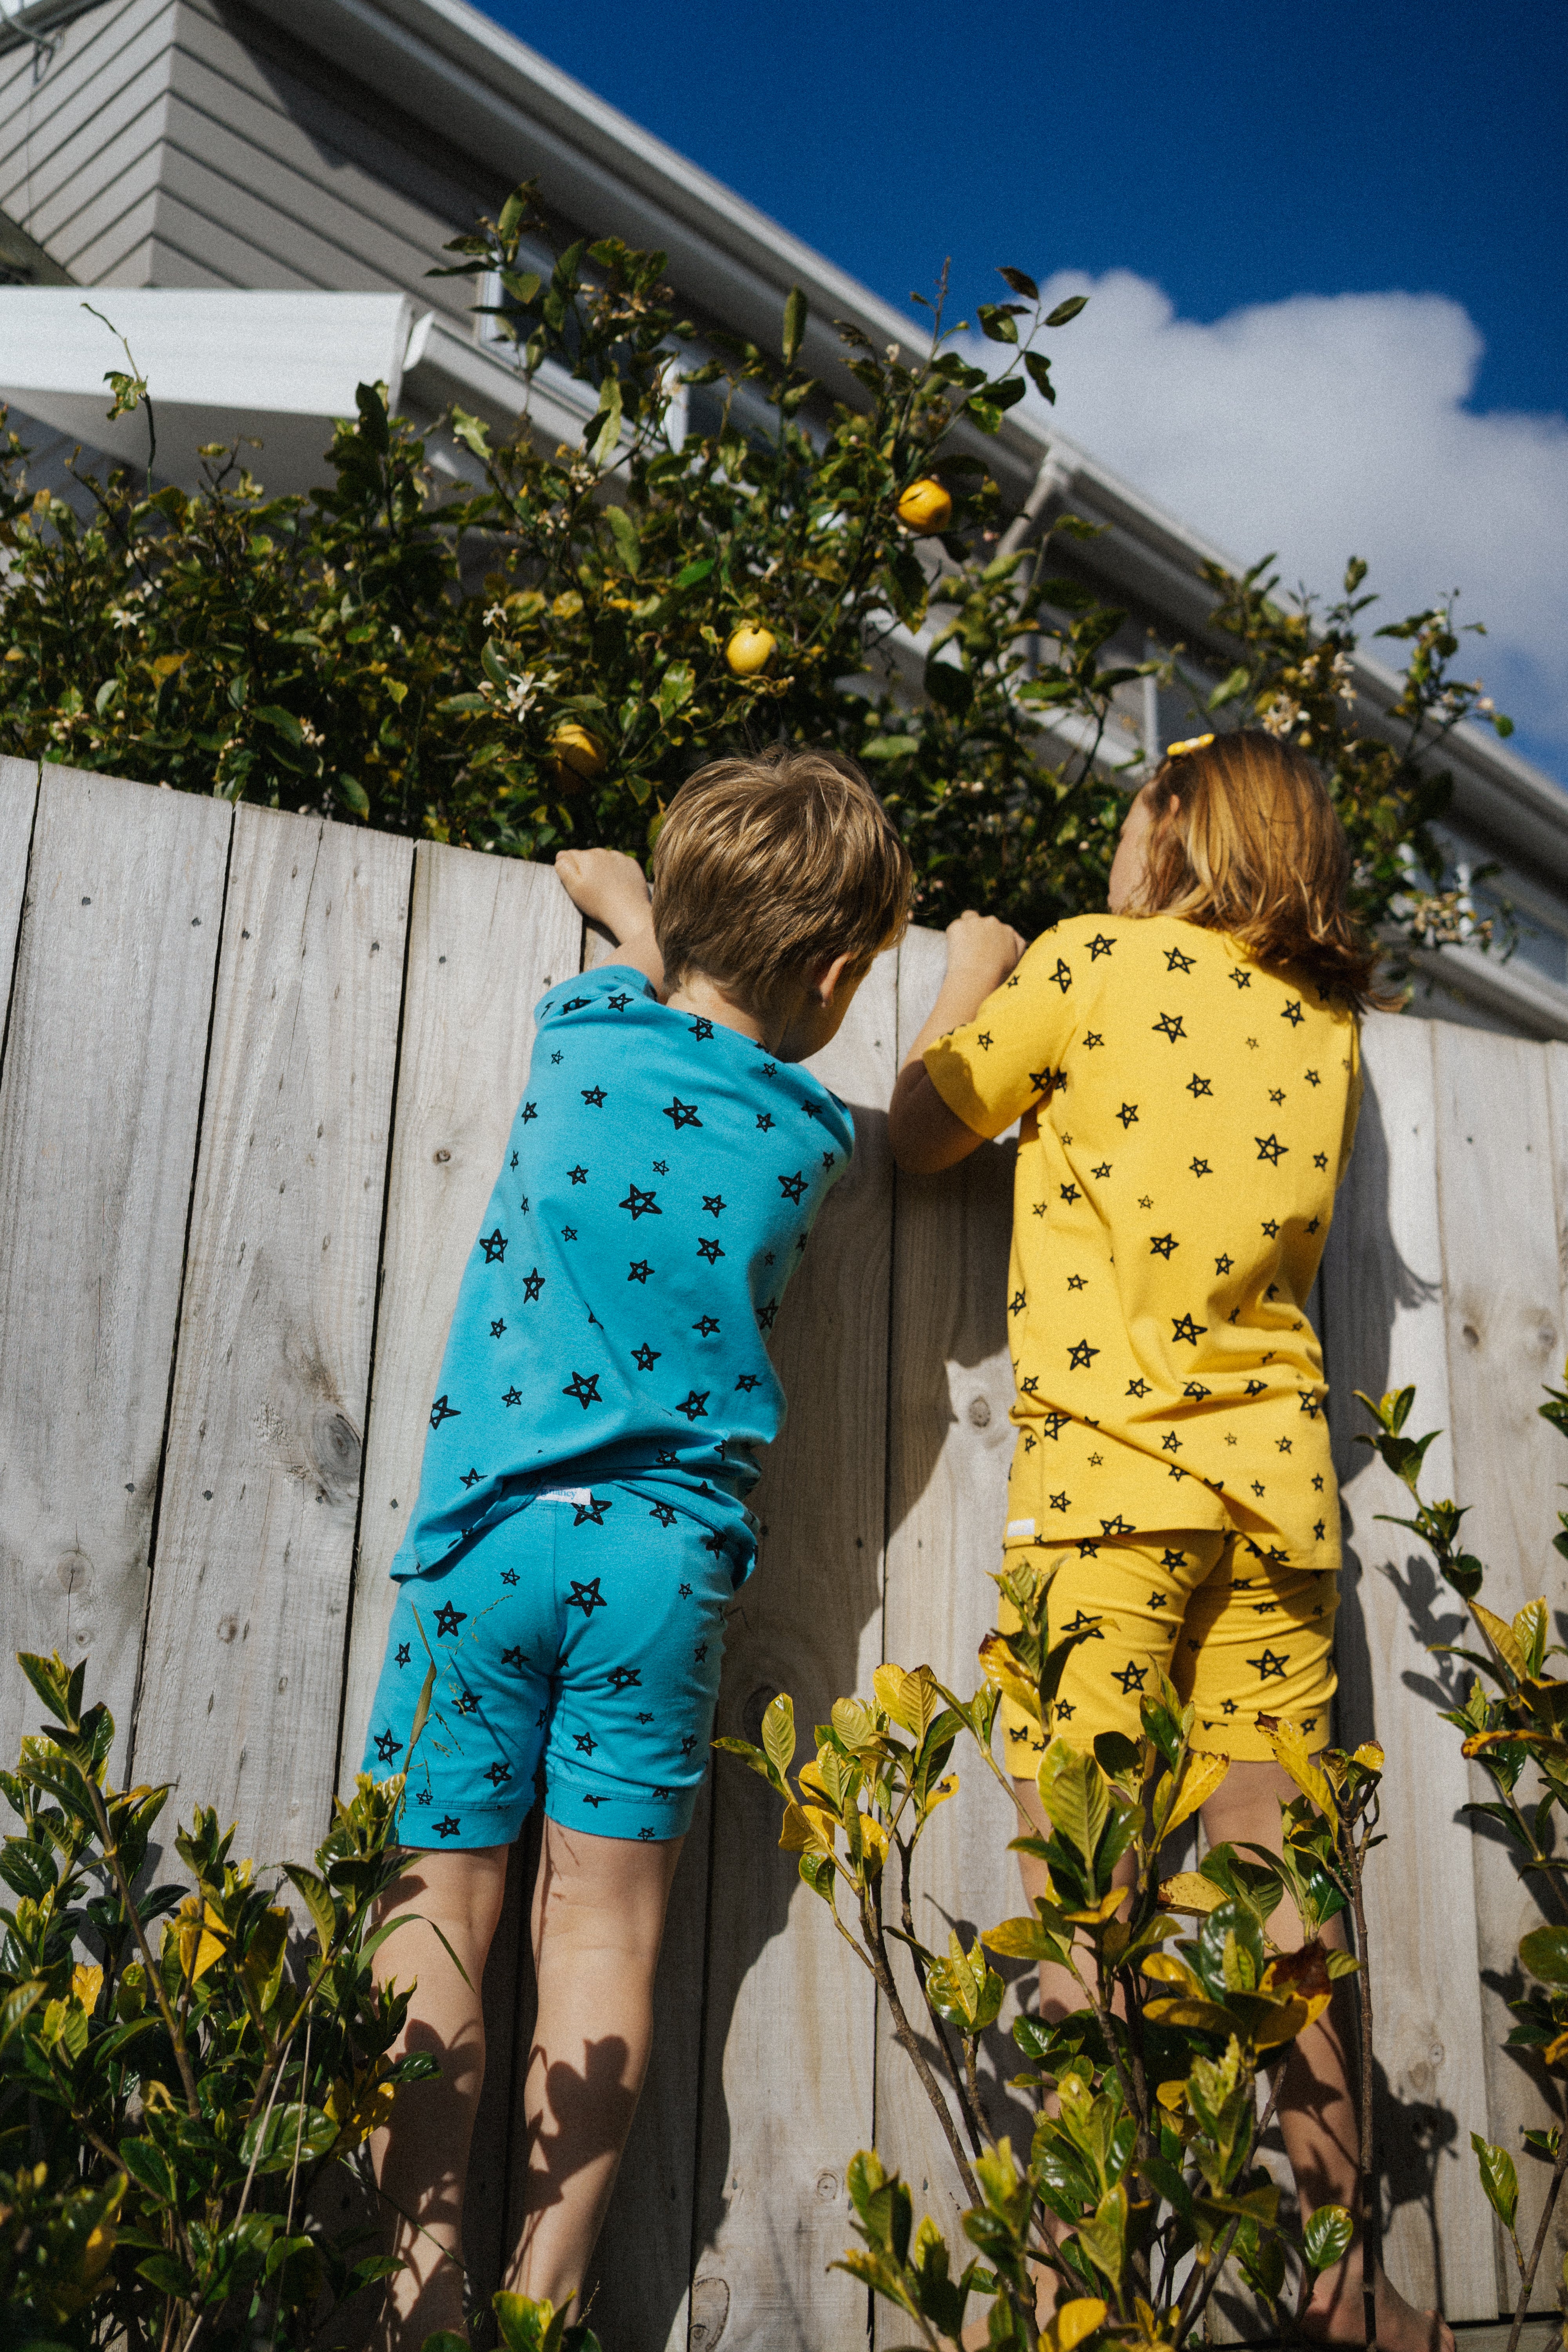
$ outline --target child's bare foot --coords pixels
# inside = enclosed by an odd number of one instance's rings
[[[1300,2331],[1310,2341],[1331,2346],[1364,2343],[1362,2251],[1358,2242],[1341,2263],[1319,2275]],[[1455,2352],[1455,2338],[1446,2320],[1435,2310],[1419,2311],[1408,2302],[1380,2270],[1376,2288],[1377,2352]]]

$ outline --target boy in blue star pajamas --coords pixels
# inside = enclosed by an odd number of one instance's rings
[[[484,2063],[479,1986],[504,1893],[507,1853],[538,1794],[545,1817],[532,1923],[539,2011],[524,2095],[529,2147],[523,2227],[508,2284],[562,2305],[582,2284],[649,2054],[651,1983],[673,1869],[706,1767],[728,1610],[754,1561],[755,1527],[744,1502],[785,1408],[765,1342],[816,1213],[854,1150],[850,1113],[799,1064],[833,1036],[872,960],[908,920],[910,867],[896,832],[859,772],[830,755],[784,751],[708,768],[678,793],[658,841],[652,903],[640,867],[616,852],[564,853],[556,869],[576,905],[618,940],[617,961],[557,986],[540,1006],[529,1078],[456,1307],[431,1412],[417,1504],[391,1573],[400,1585],[369,1728],[366,1769],[408,1769],[403,1833],[414,1854],[385,1913],[400,1926],[376,1957],[381,1975],[417,1979],[404,2042],[438,2056],[440,2078],[405,2091],[374,2153],[402,2270],[391,2283],[381,2341],[400,2352],[437,2328],[461,2329],[461,2193]],[[435,1667],[428,1719],[408,1759],[418,1696]]]
[[[438,1668],[429,1723],[411,1762],[406,1830],[411,1840],[468,1848],[510,1843],[532,1803],[537,1775],[553,1820],[648,1843],[685,1833],[705,1769],[727,1610],[755,1554],[744,1496],[758,1475],[755,1452],[777,1433],[784,1401],[763,1343],[816,1213],[854,1150],[850,1116],[816,1079],[731,1026],[661,1003],[647,977],[620,962],[560,985],[540,1006],[532,1065],[509,1150],[464,1278],[434,1401],[417,1508],[391,1572],[401,1585],[371,1724],[371,1769],[402,1759],[429,1661]]]

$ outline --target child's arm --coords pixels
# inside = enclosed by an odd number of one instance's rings
[[[909,1173],[933,1173],[958,1163],[975,1150],[984,1139],[948,1107],[931,1081],[923,1063],[924,1049],[949,1032],[971,1021],[992,992],[1009,978],[1026,944],[1009,925],[966,910],[947,930],[947,970],[933,1007],[908,1053],[893,1092],[889,1117],[889,1139],[896,1162]]]
[[[586,918],[604,925],[617,944],[617,960],[644,972],[662,997],[666,990],[663,961],[653,929],[648,884],[637,861],[625,853],[601,848],[563,851],[557,856],[554,870],[573,902]]]

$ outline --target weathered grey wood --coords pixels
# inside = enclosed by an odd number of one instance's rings
[[[199,1798],[239,1823],[239,1850],[270,1860],[309,1853],[325,1828],[333,1780],[413,851],[403,840],[246,806],[237,810],[134,1758],[139,1774],[178,1781],[182,1809]]]
[[[1013,1434],[1008,1414],[1015,1396],[1004,1309],[1012,1213],[1013,1144],[989,1144],[944,1177],[897,1180],[893,1273],[885,1655],[908,1669],[926,1662],[946,1685],[966,1695],[978,1685],[977,1647],[996,1619],[996,1586]],[[940,1951],[955,1926],[967,1948],[974,1934],[1021,1909],[1016,1861],[1005,1849],[1018,1828],[1009,1802],[969,1741],[961,1738],[952,1759],[961,1785],[923,1838],[912,1883],[914,1932]],[[955,2246],[964,2195],[944,2137],[912,2067],[882,2011],[877,2033],[877,2142],[885,2162],[902,2170],[921,2210],[930,2210]],[[1004,2086],[1016,2062],[1009,2031],[1026,1972],[1008,1967],[1016,1986],[983,2057],[983,2095],[992,2132],[1026,2146],[1033,2120]],[[900,1059],[928,1013],[945,967],[945,944],[938,934],[910,931],[900,962]],[[910,2331],[890,2305],[878,2303],[873,2313],[878,2343],[904,2343]],[[912,1971],[898,1946],[894,1964],[911,2018],[927,2033]]]
[[[3,1046],[4,1011],[10,991],[27,871],[29,847],[37,794],[39,769],[36,762],[0,757],[0,1050]]]
[[[0,1327],[6,1334],[0,1394],[0,1606],[8,1646],[91,1659],[92,1696],[108,1703],[127,1743],[146,1601],[148,1553],[164,1424],[232,814],[226,804],[50,767],[42,779],[0,1105]],[[0,1755],[12,1756],[37,1707],[16,1675],[0,1677]]]
[[[691,2340],[712,2345],[722,2315],[726,2352],[818,2352],[864,2339],[865,2293],[825,2267],[852,2242],[843,2167],[874,2132],[871,1986],[777,1844],[779,1808],[762,1784],[731,1759],[720,1759],[716,1780]],[[868,1687],[881,1654],[880,1592],[885,1496],[890,1170],[884,1126],[896,1047],[895,955],[873,968],[837,1040],[816,1066],[857,1111],[856,1166],[830,1198],[779,1318],[777,1357],[791,1412],[756,1496],[764,1531],[758,1567],[731,1621],[719,1728],[757,1738],[763,1708],[776,1690],[791,1693],[805,1741],[836,1696]]]
[[[1563,1324],[1546,1057],[1539,1045],[1436,1024],[1437,1170],[1457,1498],[1471,1506],[1467,1539],[1489,1568],[1483,1599],[1506,1618],[1541,1592],[1561,1593],[1561,1569],[1549,1550],[1556,1481],[1563,1475],[1561,1440],[1537,1415],[1543,1383],[1560,1377]],[[1551,2120],[1556,2110],[1521,2058],[1502,2046],[1512,2021],[1504,2004],[1519,1976],[1517,1942],[1541,1916],[1507,1849],[1489,1837],[1476,1836],[1472,1847],[1482,1990],[1479,2010],[1489,2080],[1488,2136],[1521,2158],[1521,2235],[1531,2242],[1544,2185],[1544,2168],[1522,2155],[1521,2132]],[[1542,2266],[1537,2300],[1554,2301],[1568,2222],[1562,2215]],[[1500,2243],[1500,2284],[1509,2304],[1513,2293]],[[1490,1794],[1477,1769],[1470,1791],[1478,1799]]]
[[[461,1277],[502,1158],[532,1051],[533,1008],[551,981],[580,967],[582,923],[551,869],[434,844],[421,844],[416,856],[401,1052],[339,1776],[345,1794],[358,1769],[395,1594],[387,1574],[416,1494],[430,1405]]]
[[[1459,1811],[1470,1790],[1458,1736],[1436,1717],[1457,1679],[1427,1646],[1458,1636],[1464,1612],[1436,1578],[1424,1547],[1376,1515],[1409,1516],[1409,1496],[1371,1452],[1352,1441],[1371,1424],[1352,1396],[1416,1384],[1415,1424],[1445,1433],[1426,1455],[1426,1488],[1436,1496],[1455,1491],[1437,1181],[1437,1119],[1431,1024],[1371,1015],[1363,1033],[1367,1087],[1356,1148],[1337,1210],[1322,1275],[1325,1357],[1347,1541],[1337,1636],[1337,1738],[1345,1744],[1375,1738],[1386,1749],[1382,1822],[1389,1841],[1371,1859],[1367,1902],[1378,2058],[1383,2073],[1379,2125],[1393,2203],[1384,2252],[1392,2277],[1418,2307],[1437,2303],[1453,2321],[1489,2318],[1499,2305],[1492,2220],[1477,2186],[1468,2138],[1488,2110],[1486,2068],[1476,2030],[1479,1965],[1472,1834]]]

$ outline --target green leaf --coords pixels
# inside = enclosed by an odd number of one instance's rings
[[[1038,288],[1033,278],[1021,269],[1006,266],[999,266],[997,273],[1013,291],[1028,302],[1037,303],[1039,299]]]
[[[764,1752],[781,1776],[787,1772],[796,1748],[796,1737],[792,1699],[786,1692],[774,1695],[764,1714],[762,1728],[762,1737]]]
[[[339,801],[354,815],[363,821],[368,821],[371,811],[369,797],[357,779],[344,772],[340,771],[333,778],[333,791]]]
[[[1246,665],[1238,665],[1213,689],[1206,701],[1205,711],[1212,714],[1234,701],[1246,691],[1250,681],[1251,672]]]
[[[634,520],[627,509],[621,505],[613,505],[608,509],[606,519],[622,566],[629,575],[636,577],[640,571],[642,552],[640,538]]]
[[[1548,1984],[1568,1986],[1568,1927],[1546,1925],[1525,1935],[1519,1944],[1519,1956],[1532,1976]]]
[[[1024,364],[1037,390],[1050,404],[1055,404],[1057,395],[1051,378],[1049,364],[1047,359],[1039,353],[1029,352],[1025,355]]]
[[[1066,324],[1078,316],[1086,306],[1089,299],[1089,296],[1078,295],[1067,299],[1053,309],[1047,318],[1045,323],[1047,328],[1054,328]]]
[[[1319,2273],[1336,2265],[1348,2252],[1353,2234],[1353,2220],[1344,2207],[1335,2204],[1324,2204],[1316,2208],[1307,2222],[1303,2233],[1303,2249],[1307,2263],[1312,2272]]]
[[[1110,1814],[1110,1793],[1104,1776],[1094,1759],[1079,1753],[1058,1739],[1048,1748],[1040,1771],[1040,1795],[1047,1816],[1063,1839],[1079,1851],[1091,1872],[1096,1851]]]
[[[162,2147],[149,2138],[135,2137],[121,2141],[119,2151],[120,2160],[127,2171],[161,2203],[178,2204],[180,2195],[178,2180],[169,2158]]]
[[[973,699],[973,681],[969,674],[955,665],[931,657],[925,665],[924,680],[926,693],[933,703],[951,717],[961,719],[969,711]]]
[[[690,699],[695,685],[694,674],[689,664],[683,662],[674,662],[668,667],[658,687],[657,701],[660,716],[667,721]]]
[[[588,448],[589,462],[599,467],[605,466],[618,445],[623,425],[623,395],[619,378],[613,373],[606,377],[601,390],[597,432],[591,419],[588,430],[593,436]]]
[[[1485,2140],[1479,2133],[1471,2132],[1471,2146],[1476,2155],[1483,2190],[1489,2201],[1507,2228],[1512,2229],[1518,2207],[1518,2184],[1515,2165],[1508,2151]]]
[[[332,1939],[338,1931],[338,1915],[326,1879],[318,1877],[313,1870],[307,1870],[302,1862],[286,1862],[283,1866],[284,1874],[303,1902],[324,1955],[331,1949]]]
[[[785,303],[783,320],[782,349],[786,367],[793,368],[801,347],[808,315],[808,305],[801,288],[797,285],[793,287]]]
[[[979,304],[976,312],[983,332],[989,340],[1016,345],[1018,339],[1015,318],[1018,305]]]

